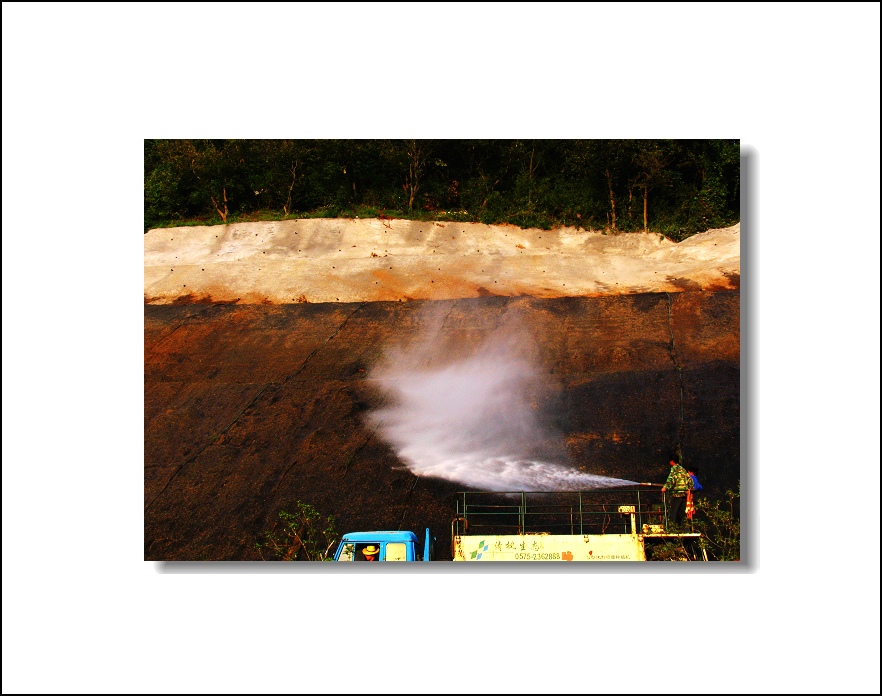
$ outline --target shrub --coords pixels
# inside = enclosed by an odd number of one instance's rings
[[[255,545],[262,558],[267,561],[265,553],[277,559],[286,560],[327,561],[333,560],[333,550],[338,538],[335,528],[335,518],[331,516],[323,516],[310,504],[297,501],[295,505],[295,512],[289,512],[283,509],[278,512],[279,521],[274,528],[264,531],[261,539]]]
[[[695,530],[701,532],[702,536],[699,541],[700,548],[704,549],[712,559],[723,561],[740,561],[740,519],[738,502],[740,498],[740,481],[737,491],[727,490],[723,499],[711,501],[700,497],[695,503],[696,515],[693,521]]]

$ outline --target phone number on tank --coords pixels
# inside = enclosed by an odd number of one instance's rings
[[[515,560],[561,560],[561,556],[559,552],[552,552],[548,553],[514,553]]]

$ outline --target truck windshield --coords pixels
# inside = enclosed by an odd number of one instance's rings
[[[354,544],[350,543],[344,543],[341,550],[339,554],[338,561],[354,561]]]

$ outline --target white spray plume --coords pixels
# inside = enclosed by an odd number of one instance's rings
[[[410,347],[392,348],[370,374],[382,390],[387,405],[369,414],[370,423],[392,446],[400,459],[415,475],[435,477],[487,491],[527,491],[582,490],[630,485],[635,482],[580,472],[567,464],[562,438],[547,422],[555,385],[540,371],[536,345],[521,319],[509,313],[488,337],[470,350],[457,331],[441,331],[445,316],[451,305],[438,306]]]

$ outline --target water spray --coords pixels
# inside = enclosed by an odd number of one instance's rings
[[[390,404],[370,413],[368,419],[411,472],[417,475],[435,477],[489,491],[529,490],[534,491],[581,490],[639,485],[635,482],[582,472],[568,464],[562,436],[549,425],[545,408],[552,390],[546,372],[539,369],[533,338],[518,322],[505,322],[470,354],[464,355],[462,345],[444,343],[440,320],[426,323],[424,334],[410,345],[418,347],[391,351],[369,374]]]

